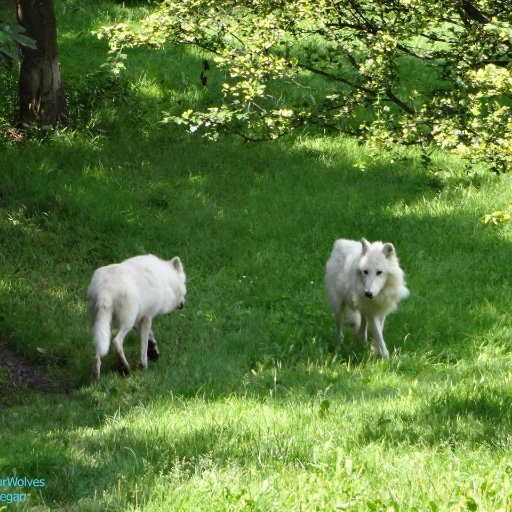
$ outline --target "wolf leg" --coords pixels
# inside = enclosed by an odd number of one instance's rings
[[[140,343],[140,367],[147,370],[148,364],[148,342],[151,330],[151,317],[143,317],[140,321],[139,325]]]
[[[154,361],[158,360],[160,356],[160,353],[157,342],[154,336],[152,329],[149,331],[148,344],[147,356],[149,360]]]
[[[373,334],[374,338],[372,348],[375,352],[380,354],[383,358],[389,358],[389,353],[387,349],[383,338],[381,326],[381,319],[375,316],[371,316],[368,320],[369,326]]]
[[[365,315],[361,314],[361,320],[358,332],[358,334],[362,342],[365,344],[367,343],[367,333],[368,323],[366,318]]]
[[[112,344],[116,353],[118,357],[119,364],[121,373],[125,375],[129,374],[130,370],[130,367],[124,353],[123,348],[124,339],[127,334],[131,329],[123,326],[121,326],[118,333],[113,340]]]
[[[97,379],[99,379],[100,375],[101,361],[100,355],[96,355],[93,359],[92,368],[92,372],[93,376]]]
[[[339,307],[335,309],[335,315],[336,329],[338,342],[342,345],[343,345],[344,341],[344,334],[342,328],[342,317],[343,307],[340,305]]]
[[[354,331],[356,331],[359,329],[361,321],[361,317],[360,312],[356,309],[349,308],[347,314],[347,316],[349,324]]]

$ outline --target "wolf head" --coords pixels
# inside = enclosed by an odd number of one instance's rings
[[[176,289],[173,290],[176,295],[177,301],[176,309],[182,309],[185,303],[186,287],[186,276],[183,265],[179,257],[175,255],[175,257],[171,259],[169,263],[176,272],[177,278],[177,284]]]
[[[398,268],[398,263],[394,246],[390,243],[375,242],[370,244],[364,237],[361,241],[362,247],[362,254],[359,266],[359,273],[363,284],[365,297],[372,299],[377,297],[386,284],[390,274]]]

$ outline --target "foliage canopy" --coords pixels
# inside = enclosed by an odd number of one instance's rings
[[[139,45],[161,46],[166,42],[195,45],[211,53],[218,68],[225,71],[221,102],[202,111],[188,110],[178,117],[168,115],[166,120],[180,123],[213,137],[226,130],[235,132],[250,140],[273,139],[297,127],[312,124],[335,129],[379,142],[427,145],[432,142],[474,161],[487,162],[494,171],[505,171],[512,161],[512,117],[510,107],[512,96],[511,52],[512,48],[512,4],[506,0],[296,0],[285,2],[274,0],[174,0],[165,2],[135,31],[123,24],[103,28],[102,34],[108,36],[113,51],[121,53],[122,48]]]

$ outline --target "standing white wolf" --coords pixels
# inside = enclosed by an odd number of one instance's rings
[[[120,263],[100,267],[94,273],[87,293],[89,316],[92,328],[93,342],[96,348],[96,353],[91,371],[99,378],[102,357],[109,351],[112,323],[118,324],[119,329],[113,340],[113,345],[118,357],[122,373],[129,373],[130,369],[123,350],[124,339],[128,332],[136,327],[140,334],[140,366],[145,369],[148,364],[148,355],[151,360],[159,359],[159,350],[151,328],[153,317],[183,308],[186,294],[186,277],[182,263],[179,257],[166,261],[152,255],[144,255],[130,258]]]
[[[372,346],[373,351],[387,358],[389,354],[383,338],[384,323],[387,315],[396,309],[398,302],[410,295],[406,285],[403,271],[400,267],[394,246],[390,243],[375,242],[371,243],[363,238],[360,242],[342,239],[336,240],[330,257],[326,264],[325,284],[328,297],[335,317],[338,337],[341,344],[344,339],[342,328],[342,314],[346,311],[350,325],[359,332],[361,339],[366,343],[368,325],[372,331],[374,339]]]

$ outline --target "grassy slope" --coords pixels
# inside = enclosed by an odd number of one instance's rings
[[[103,45],[88,34],[95,24],[124,14],[103,3],[77,17],[70,1],[60,15],[63,69],[72,91],[97,108],[91,118],[80,112],[88,129],[74,127],[47,140],[0,147],[1,184],[0,189],[0,336],[21,352],[50,369],[55,376],[77,390],[68,397],[36,397],[12,386],[1,373],[2,394],[13,405],[0,416],[0,477],[14,475],[46,479],[45,488],[31,492],[30,505],[44,504],[53,510],[375,510],[509,509],[512,498],[510,486],[511,411],[510,230],[498,234],[480,227],[478,217],[509,202],[509,178],[486,179],[477,184],[453,178],[447,185],[420,168],[414,153],[383,154],[337,138],[302,136],[272,144],[248,145],[229,138],[213,143],[153,124],[170,99],[178,110],[189,102],[206,101],[209,92],[199,89],[200,55],[171,51],[156,53],[137,51],[130,62],[133,89],[128,103],[98,101],[86,92],[93,85],[107,97],[104,83],[86,80],[102,58]],[[112,356],[106,359],[100,383],[90,385],[89,366],[92,349],[85,321],[84,294],[92,272],[97,266],[141,252],[182,257],[189,276],[188,303],[184,311],[154,321],[164,356],[146,372],[123,379],[112,371]],[[412,295],[386,325],[387,345],[394,354],[390,361],[370,360],[352,337],[342,354],[335,350],[333,322],[323,296],[323,268],[335,237],[362,237],[394,241],[407,274]],[[440,154],[436,159],[437,169],[453,171],[458,164]],[[136,360],[136,335],[126,340],[129,360]]]

